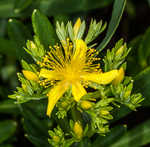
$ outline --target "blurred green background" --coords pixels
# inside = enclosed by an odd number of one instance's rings
[[[30,115],[32,119],[27,118],[29,121],[24,120],[29,113],[30,112],[22,112],[20,106],[15,104],[13,100],[7,98],[14,91],[19,84],[16,73],[21,71],[20,59],[25,59],[31,62],[31,59],[29,55],[25,53],[24,49],[26,40],[31,39],[32,41],[33,31],[31,20],[31,15],[34,9],[39,9],[42,13],[46,15],[54,26],[56,21],[62,21],[67,22],[68,20],[75,21],[79,17],[86,20],[88,25],[93,17],[98,21],[102,19],[108,22],[110,21],[113,7],[113,0],[0,0],[0,81],[1,79],[0,88],[0,147],[14,147],[39,146],[44,145],[39,140],[43,137],[41,132],[42,128],[37,131],[38,125],[43,121],[44,117],[39,120],[32,113]],[[127,147],[150,146],[150,124],[150,118],[149,114],[150,106],[150,18],[149,20],[150,12],[150,0],[128,0],[119,26],[115,34],[107,46],[107,48],[111,48],[120,38],[124,38],[128,45],[132,50],[128,58],[128,62],[126,75],[133,75],[135,82],[135,91],[138,91],[142,93],[145,99],[143,106],[139,108],[137,112],[131,112],[126,108],[122,108],[118,113],[117,111],[115,121],[111,122],[112,131],[106,138],[97,136],[96,139],[92,138],[93,146],[109,147],[107,146],[120,147]],[[36,131],[34,132],[41,135],[35,139],[33,135],[29,135],[31,130]],[[97,40],[97,42],[101,42],[104,37],[106,32],[104,32]],[[37,101],[34,106],[38,105],[38,109],[45,109]],[[121,127],[125,124],[127,125],[127,130]],[[31,125],[27,123],[31,121]],[[105,52],[106,48],[102,51]]]

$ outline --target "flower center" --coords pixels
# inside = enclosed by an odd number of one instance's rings
[[[79,80],[80,80],[80,70],[77,70],[77,68],[73,67],[71,65],[67,66],[66,68],[64,68],[62,72],[64,79],[65,80],[71,83],[73,83]]]

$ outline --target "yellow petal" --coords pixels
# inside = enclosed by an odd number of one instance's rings
[[[58,76],[59,75],[55,74],[57,73],[51,70],[48,70],[44,68],[42,69],[41,69],[39,77],[47,78],[49,80],[54,80],[52,79],[57,80]]]
[[[77,82],[73,84],[72,85],[72,94],[74,97],[75,101],[77,101],[78,102],[82,96],[86,94],[87,93],[83,86],[78,82]]]
[[[99,84],[108,84],[114,80],[118,75],[118,70],[111,70],[111,71],[103,73],[89,73],[82,75],[83,80],[87,81],[91,81]]]
[[[73,60],[76,61],[80,62],[81,60],[84,61],[85,61],[86,54],[87,50],[87,46],[85,42],[82,40],[76,40],[76,46],[75,51],[73,56]]]
[[[23,70],[22,72],[26,79],[36,81],[38,81],[39,78],[38,77],[35,73],[27,70]]]
[[[49,91],[48,96],[48,104],[47,111],[47,115],[50,116],[52,111],[54,107],[57,102],[65,92],[68,88],[69,86],[69,85],[62,81],[60,82],[53,88]]]
[[[75,37],[75,39],[77,35],[80,27],[81,25],[81,20],[82,19],[78,18],[73,28]]]
[[[113,80],[113,84],[116,85],[120,83],[121,83],[124,78],[124,73],[125,75],[124,70],[122,67],[118,70],[118,76]]]

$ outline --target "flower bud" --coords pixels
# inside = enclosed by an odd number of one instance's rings
[[[83,130],[81,124],[79,122],[75,122],[73,129],[73,130],[76,135],[78,139],[81,139],[83,134]]]
[[[80,27],[81,25],[81,20],[82,19],[78,18],[73,28],[75,37],[75,39],[77,35]]]
[[[92,103],[88,101],[85,100],[81,102],[81,107],[86,110],[92,107]]]
[[[27,88],[25,84],[23,84],[21,85],[24,91],[27,91]]]
[[[125,45],[123,45],[117,50],[116,55],[117,56],[122,56],[123,53],[125,48]]]
[[[32,49],[36,49],[36,46],[34,42],[32,41],[30,41],[30,45]]]
[[[100,110],[100,114],[103,115],[108,115],[109,113],[109,111],[105,110]]]
[[[65,101],[61,103],[61,106],[64,108],[66,108],[68,105],[69,104]]]
[[[25,78],[29,80],[38,81],[39,79],[37,75],[33,72],[26,70],[24,70],[22,71],[24,76],[25,76]]]
[[[52,137],[53,141],[58,143],[60,140],[59,136],[54,136]]]
[[[131,95],[131,90],[129,90],[125,92],[124,97],[127,98]]]

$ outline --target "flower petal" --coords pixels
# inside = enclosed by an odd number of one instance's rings
[[[22,71],[24,76],[25,76],[25,78],[29,80],[38,81],[39,79],[37,75],[33,72],[26,70],[24,70]]]
[[[57,102],[65,92],[68,88],[69,86],[69,84],[65,83],[67,82],[62,81],[60,82],[53,88],[49,91],[48,96],[48,104],[47,111],[47,115],[50,116],[52,111],[54,107]]]
[[[100,84],[108,84],[114,80],[118,75],[118,70],[111,70],[111,71],[103,73],[89,73],[82,75],[83,80],[86,81],[90,81]]]
[[[80,60],[85,61],[86,54],[87,50],[87,46],[85,42],[82,40],[76,40],[76,46],[75,51],[73,57],[73,61],[77,61],[80,62],[82,61]]]
[[[124,69],[121,67],[118,71],[118,76],[113,80],[113,84],[116,85],[122,82],[124,78],[125,72],[124,74]]]
[[[75,101],[77,101],[78,102],[82,96],[86,94],[87,93],[84,87],[78,82],[77,82],[73,84],[72,85],[72,93],[74,97]]]
[[[39,77],[47,78],[49,80],[54,80],[52,79],[57,80],[58,78],[58,76],[55,71],[45,69],[44,67],[43,69],[41,69]]]

